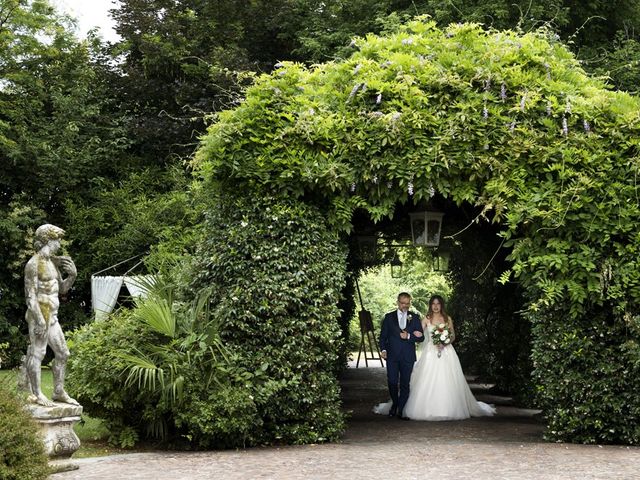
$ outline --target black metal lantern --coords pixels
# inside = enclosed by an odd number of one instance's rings
[[[391,277],[394,278],[401,278],[402,276],[402,272],[403,264],[398,255],[396,251],[390,263],[391,267]]]
[[[435,211],[410,212],[410,218],[412,238],[414,245],[419,246],[434,247],[438,247],[440,243],[442,222],[443,213]]]
[[[357,235],[356,240],[358,248],[358,256],[361,261],[366,265],[375,265],[377,258],[377,237],[374,235]]]
[[[438,249],[433,252],[433,269],[438,272],[445,272],[449,270],[450,251]]]

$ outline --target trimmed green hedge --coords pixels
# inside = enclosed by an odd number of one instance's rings
[[[546,436],[549,440],[599,444],[621,443],[640,444],[640,350],[640,317],[628,318],[626,326],[618,322],[612,324],[607,321],[608,316],[603,312],[596,313],[591,317],[576,321],[564,316],[558,311],[549,311],[542,315],[533,317],[534,359],[534,376],[539,402],[547,413],[548,427]]]
[[[210,210],[203,230],[207,231],[194,261],[192,289],[212,287],[213,315],[220,320],[221,335],[230,348],[239,355],[239,366],[251,372],[261,371],[265,375],[257,382],[247,381],[245,387],[251,391],[260,421],[253,426],[253,434],[259,443],[308,443],[336,440],[344,429],[344,417],[341,411],[337,373],[342,367],[341,358],[342,341],[339,324],[340,312],[337,307],[345,280],[346,252],[341,248],[337,235],[331,232],[318,210],[297,202],[275,199],[258,193],[244,192],[225,192],[219,204]]]

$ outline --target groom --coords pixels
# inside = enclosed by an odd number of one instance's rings
[[[409,293],[403,292],[398,295],[397,302],[398,309],[385,315],[381,326],[380,343],[381,356],[387,363],[388,388],[392,401],[392,405],[389,413],[390,417],[397,416],[405,421],[410,419],[403,415],[403,410],[409,396],[410,388],[410,379],[413,367],[416,360],[415,343],[424,341],[423,329],[418,315],[409,311],[412,297]]]

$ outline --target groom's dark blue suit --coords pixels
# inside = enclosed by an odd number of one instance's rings
[[[407,340],[400,337],[401,331],[399,316],[397,310],[386,314],[382,323],[380,337],[380,351],[386,350],[387,354],[386,364],[387,368],[388,387],[392,402],[390,414],[396,414],[402,417],[404,407],[408,399],[410,390],[410,379],[413,366],[416,360],[416,343],[424,341],[424,335],[417,337],[412,333],[415,331],[424,332],[418,315],[408,311],[405,330],[411,335]]]

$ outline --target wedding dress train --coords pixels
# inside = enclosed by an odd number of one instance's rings
[[[415,365],[411,376],[410,387],[410,396],[402,414],[414,420],[423,420],[434,421],[467,419],[472,416],[490,416],[496,413],[495,408],[483,402],[476,401],[466,381],[457,355],[452,345],[448,345],[442,349],[440,357],[438,357],[438,347],[430,341],[433,326],[429,325],[421,355]],[[374,406],[374,413],[387,414],[392,403],[388,402]]]

